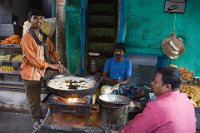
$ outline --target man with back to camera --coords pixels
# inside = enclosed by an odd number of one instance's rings
[[[184,93],[180,93],[179,89],[181,82],[181,74],[177,69],[168,67],[169,68],[163,68],[157,71],[157,72],[151,84],[152,84],[152,89],[154,93],[157,98],[156,100],[148,103],[142,113],[137,115],[136,117],[127,124],[126,124],[121,132],[130,133],[195,133],[196,131],[196,120],[194,108],[192,104],[185,94]]]
[[[128,86],[129,81],[131,76],[132,70],[132,66],[130,62],[124,57],[125,51],[125,47],[123,43],[119,43],[115,46],[114,51],[114,57],[107,59],[106,62],[104,66],[103,75],[103,80],[107,82],[107,84],[112,86],[109,89],[102,85],[101,92],[102,94],[107,93],[112,93],[124,95],[127,95],[127,91],[126,89]],[[113,89],[113,87],[114,86],[117,86],[116,89]],[[108,90],[108,92],[105,92],[105,88],[106,90],[107,88]]]

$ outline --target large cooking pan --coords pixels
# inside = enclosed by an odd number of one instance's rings
[[[49,86],[48,87],[48,83],[50,80],[46,82],[47,89],[52,93],[58,95],[62,97],[73,96],[84,96],[93,94],[98,86],[99,86],[99,84],[97,81],[96,84],[94,87],[86,89],[80,90],[72,90],[74,89],[68,90],[61,90],[53,88]],[[61,76],[71,76],[68,74],[60,74],[62,75],[58,75],[53,78],[57,78]]]

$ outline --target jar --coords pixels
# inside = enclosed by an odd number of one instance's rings
[[[95,59],[91,59],[89,65],[89,69],[90,73],[96,73],[98,71],[97,68],[97,61]]]

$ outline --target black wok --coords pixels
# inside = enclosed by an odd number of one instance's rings
[[[72,90],[74,89],[66,90],[61,90],[53,88],[49,86],[48,87],[48,83],[50,80],[46,82],[47,89],[52,93],[58,95],[62,97],[73,96],[84,96],[93,94],[99,85],[98,81],[95,86],[91,88],[80,90]],[[53,78],[56,78],[60,76],[71,76],[67,74],[61,74],[63,75],[58,75]]]

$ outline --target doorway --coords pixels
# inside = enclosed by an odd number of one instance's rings
[[[95,73],[95,71],[91,70],[92,64],[90,64],[96,62],[96,68],[97,68],[96,72],[102,72],[103,70],[104,64],[106,59],[113,56],[113,49],[117,41],[117,37],[118,19],[118,12],[119,8],[118,4],[118,0],[88,0],[86,18],[86,50],[85,57],[86,73]]]

